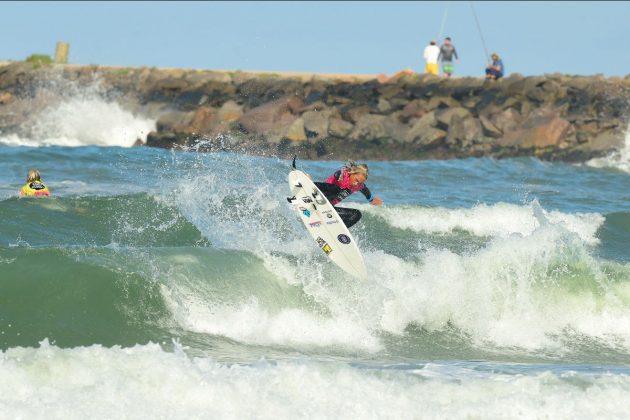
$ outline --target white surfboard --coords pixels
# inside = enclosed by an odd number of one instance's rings
[[[288,179],[291,195],[288,199],[304,224],[310,234],[325,254],[336,264],[345,271],[362,280],[367,280],[367,272],[363,258],[351,234],[334,208],[324,195],[304,172],[299,170],[293,170],[288,174]]]

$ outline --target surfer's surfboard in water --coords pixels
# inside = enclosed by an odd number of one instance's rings
[[[363,258],[351,234],[334,208],[324,195],[303,171],[295,169],[289,173],[288,178],[291,195],[288,200],[292,205],[312,237],[325,254],[336,264],[346,272],[362,280],[367,280],[367,272]]]

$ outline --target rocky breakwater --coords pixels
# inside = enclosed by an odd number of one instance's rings
[[[98,80],[104,95],[132,111],[157,119],[157,130],[148,135],[146,145],[170,148],[194,148],[198,150],[231,150],[270,155],[286,156],[297,153],[304,157],[323,159],[441,159],[480,156],[504,157],[523,156],[580,161],[604,155],[623,146],[630,103],[630,78],[583,77],[556,74],[530,77],[515,74],[496,82],[472,77],[442,80],[430,75],[403,74],[387,79],[383,78],[333,75],[256,73],[136,68],[109,68],[94,66],[52,66],[34,69],[25,64],[13,64],[0,69],[0,129],[19,128],[20,118],[12,109],[24,110],[26,100],[50,100],[50,95],[42,96],[35,87],[54,77],[78,84]]]
[[[630,79],[611,79],[557,75],[530,77],[514,75],[497,82],[474,78],[462,78],[443,81],[431,76],[404,75],[384,82],[375,79],[364,81],[321,80],[315,76],[310,80],[273,77],[240,78],[227,76],[202,88],[194,88],[182,78],[169,84],[172,104],[179,103],[182,96],[196,92],[201,104],[164,114],[158,121],[158,131],[149,136],[147,144],[164,147],[189,146],[202,142],[205,147],[242,147],[267,153],[285,155],[297,152],[312,158],[421,159],[461,158],[472,156],[512,157],[517,156],[537,156],[541,158],[580,161],[607,154],[623,145],[630,102]]]

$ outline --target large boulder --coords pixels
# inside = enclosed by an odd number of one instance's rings
[[[188,112],[174,111],[169,112],[165,113],[159,117],[156,123],[156,127],[158,132],[172,132],[179,131],[183,130],[190,125],[196,113],[192,111]]]
[[[178,78],[165,78],[167,79],[162,79],[156,82],[155,86],[158,90],[165,91],[171,93],[178,93],[188,88],[190,84],[187,80]]]
[[[372,108],[368,105],[363,104],[358,106],[353,107],[349,107],[348,109],[343,112],[344,119],[353,123],[357,124],[359,120],[365,115],[369,114]]]
[[[513,108],[509,108],[497,113],[490,116],[489,121],[502,133],[506,133],[514,130],[519,125],[522,120],[521,116],[518,111]]]
[[[407,124],[401,123],[397,114],[396,113],[388,115],[384,121],[385,137],[399,142],[405,142],[405,136],[409,128]]]
[[[6,105],[11,103],[15,100],[15,96],[12,93],[8,92],[0,92],[0,105]]]
[[[292,97],[285,97],[280,99],[273,101],[251,109],[243,114],[239,121],[240,125],[247,131],[251,133],[264,134],[283,126],[288,127],[298,118],[291,113],[289,105]]]
[[[333,109],[327,109],[319,111],[307,111],[302,114],[302,118],[304,122],[304,127],[309,137],[314,137],[319,138],[327,135],[329,130],[329,120],[333,115],[337,115],[337,111]]]
[[[406,123],[410,120],[416,118],[420,118],[426,114],[426,109],[423,103],[423,101],[419,100],[414,100],[407,103],[399,114],[400,121]]]
[[[624,133],[619,130],[608,130],[600,133],[596,135],[594,139],[584,146],[590,150],[597,152],[605,152],[622,149],[624,142]]]
[[[484,115],[479,116],[479,121],[484,135],[494,138],[500,138],[502,135],[502,131]]]
[[[379,98],[377,106],[378,111],[381,113],[387,113],[392,110],[392,107],[389,101],[385,99],[381,98]]]
[[[424,131],[416,141],[420,145],[424,148],[432,148],[437,146],[443,143],[447,136],[447,133],[444,131],[433,127],[429,127],[428,129]]]
[[[523,150],[532,149],[544,149],[550,147],[560,147],[563,142],[574,142],[574,139],[568,138],[572,133],[575,137],[575,132],[568,121],[558,116],[557,112],[551,109],[539,109],[531,114],[521,125],[517,130],[507,133],[503,138],[499,140],[499,144],[503,146],[515,146]]]
[[[478,140],[482,137],[482,128],[479,120],[469,116],[464,118],[454,115],[449,126],[446,142],[451,145],[461,144],[462,147],[468,147]]]
[[[426,104],[425,108],[429,111],[438,109],[455,108],[461,107],[460,102],[456,100],[449,96],[435,96],[430,99]]]
[[[404,140],[408,142],[412,142],[416,141],[424,136],[426,132],[433,128],[437,125],[437,121],[435,117],[435,110],[424,115],[419,119],[415,121],[411,127],[404,136]]]
[[[299,142],[304,141],[307,139],[304,126],[304,120],[301,118],[297,118],[288,128],[285,137],[289,140],[295,142]]]
[[[243,106],[238,104],[234,100],[229,100],[222,105],[219,109],[217,113],[217,117],[220,122],[233,122],[239,120],[243,114]]]
[[[217,122],[216,120],[217,110],[211,107],[204,106],[198,108],[195,112],[189,125],[179,130],[186,133],[207,134],[211,133],[214,126]]]
[[[451,120],[453,117],[464,118],[471,116],[470,111],[465,108],[461,107],[456,107],[452,108],[439,109],[435,111],[435,118],[437,122],[437,127],[441,129],[446,130],[451,123]]]
[[[387,132],[385,126],[386,117],[382,115],[370,114],[366,114],[359,118],[354,128],[348,137],[351,140],[378,139],[387,137]]]
[[[344,138],[350,134],[355,125],[342,119],[333,117],[329,119],[328,133],[332,136],[340,138]]]

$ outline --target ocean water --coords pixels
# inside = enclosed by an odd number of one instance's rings
[[[370,162],[369,186],[386,206],[370,207],[359,193],[347,200],[347,205],[362,210],[364,217],[352,230],[368,264],[369,280],[361,283],[329,263],[287,204],[289,160],[232,153],[204,153],[128,147],[156,124],[107,101],[81,98],[35,117],[29,134],[0,135],[0,419],[231,418],[560,419],[629,418],[630,380],[630,167],[626,151],[582,165],[543,162],[535,159]],[[28,168],[37,167],[52,192],[52,198],[17,198]],[[322,180],[344,162],[297,161],[300,168]]]

